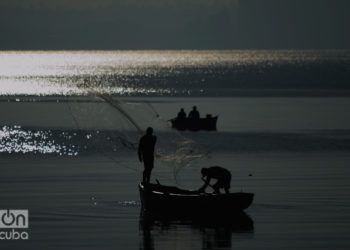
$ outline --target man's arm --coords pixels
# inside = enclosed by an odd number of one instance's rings
[[[204,185],[199,189],[200,192],[204,192],[207,187],[208,186],[210,182],[210,178],[208,177],[205,179],[203,176],[202,179],[204,181]]]

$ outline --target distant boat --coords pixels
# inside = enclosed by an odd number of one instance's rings
[[[182,119],[174,118],[170,120],[172,124],[172,128],[184,131],[184,130],[197,131],[201,130],[212,131],[216,131],[217,129],[217,124],[218,116],[213,117],[210,115],[208,115],[204,118],[197,119],[192,119],[188,118]]]
[[[165,186],[158,184],[149,184],[145,186],[141,183],[139,185],[140,196],[143,212],[160,215],[182,215],[190,217],[193,216],[205,216],[228,215],[241,212],[250,206],[253,201],[254,194],[241,192],[237,193],[221,194],[216,194],[200,193],[196,191],[183,190],[176,187]]]

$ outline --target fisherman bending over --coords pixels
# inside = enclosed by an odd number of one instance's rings
[[[212,166],[214,167],[206,168],[202,168],[201,172],[202,176],[202,180],[205,182],[203,186],[199,189],[199,192],[205,192],[205,190],[209,185],[214,189],[215,194],[220,194],[220,189],[223,188],[227,194],[229,193],[231,178],[231,174],[227,169],[217,166]],[[217,181],[214,185],[210,185],[210,181],[212,179],[217,179]]]
[[[200,115],[199,110],[198,112],[196,105],[195,107],[194,105],[192,110],[189,114],[188,118],[195,120],[199,120],[200,119]]]
[[[146,134],[141,138],[139,142],[138,153],[139,160],[144,163],[143,179],[143,183],[145,184],[149,184],[150,182],[151,172],[154,166],[154,153],[155,145],[157,140],[156,136],[153,135],[153,128],[149,127],[146,131]]]

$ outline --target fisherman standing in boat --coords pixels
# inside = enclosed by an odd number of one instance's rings
[[[201,172],[202,176],[202,180],[205,182],[203,186],[199,189],[199,192],[203,193],[208,186],[211,186],[216,194],[220,194],[220,190],[222,187],[227,195],[229,193],[231,178],[231,173],[227,169],[217,166],[212,166],[214,167],[206,168],[202,168]],[[214,185],[210,185],[210,180],[212,179],[217,179],[217,181]]]
[[[148,184],[150,183],[151,173],[154,166],[154,152],[155,146],[157,139],[157,137],[153,135],[153,129],[154,128],[148,127],[146,131],[146,134],[140,139],[138,149],[138,155],[140,162],[144,162],[143,181],[144,184]]]

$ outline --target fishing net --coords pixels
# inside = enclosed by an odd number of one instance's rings
[[[166,170],[160,178],[167,179],[177,184],[178,173],[184,168],[190,167],[198,160],[207,157],[209,153],[205,146],[198,143],[193,139],[185,136],[181,133],[171,128],[168,118],[164,118],[151,103],[141,98],[122,98],[117,96],[113,96],[102,92],[97,88],[84,85],[88,90],[88,101],[83,101],[79,103],[71,97],[67,101],[68,107],[77,128],[89,137],[94,138],[90,141],[89,146],[99,153],[104,155],[116,164],[123,167],[130,168],[136,171],[143,170],[139,167],[134,167],[127,165],[123,162],[123,156],[134,156],[137,163],[137,157],[136,153],[139,140],[144,133],[147,127],[153,127],[157,140],[155,158],[155,165],[156,169],[161,168]],[[91,120],[98,121],[98,127],[91,125]]]

